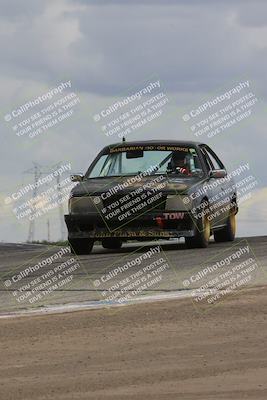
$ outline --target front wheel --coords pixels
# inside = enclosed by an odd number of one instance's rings
[[[72,254],[81,255],[90,254],[92,250],[94,243],[95,242],[91,239],[81,238],[83,239],[69,239],[69,241],[71,252]]]
[[[185,237],[185,241],[187,249],[188,248],[204,248],[208,247],[209,241],[211,234],[211,225],[209,217],[209,209],[207,204],[204,208],[204,201],[200,207],[201,213],[201,218],[196,221],[195,224],[195,235],[192,237]]]
[[[214,232],[214,238],[215,242],[219,242],[234,241],[236,232],[236,217],[235,212],[236,211],[232,210],[229,215],[225,227],[219,230],[215,231]]]
[[[110,249],[118,250],[119,249],[122,247],[122,241],[120,239],[114,238],[107,238],[102,240],[102,244],[103,248]]]

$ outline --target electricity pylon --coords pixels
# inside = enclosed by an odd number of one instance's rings
[[[41,166],[37,163],[33,162],[34,166],[34,167],[28,170],[24,171],[24,173],[34,174],[34,181],[33,198],[32,196],[33,201],[33,205],[35,204],[35,200],[37,196],[37,183],[40,178],[42,174],[41,170]],[[28,235],[27,241],[30,242],[34,241],[35,237],[35,220],[33,217],[30,221]],[[34,209],[32,207],[31,212],[31,216],[34,212]]]

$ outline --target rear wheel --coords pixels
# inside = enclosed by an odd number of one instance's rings
[[[186,237],[185,239],[186,247],[189,248],[204,248],[208,247],[209,241],[211,234],[211,224],[209,218],[209,211],[208,206],[202,207],[204,206],[200,206],[200,211],[202,215],[200,219],[199,219],[194,223],[196,224],[195,229],[195,235],[192,237]]]
[[[122,241],[120,239],[116,238],[107,238],[102,240],[102,246],[107,249],[120,249],[122,246]]]
[[[70,249],[71,247],[71,253],[74,254],[81,255],[90,254],[92,250],[94,243],[95,242],[91,239],[81,238],[83,239],[69,239]]]
[[[235,208],[232,208],[228,217],[225,227],[219,230],[215,231],[214,232],[214,238],[215,242],[217,242],[234,241],[236,232],[236,215]]]

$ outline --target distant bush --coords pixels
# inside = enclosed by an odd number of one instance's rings
[[[68,241],[59,241],[51,242],[50,240],[50,242],[46,240],[41,240],[43,241],[30,241],[32,242],[27,241],[27,243],[34,244],[53,245],[56,246],[67,246],[69,245]]]

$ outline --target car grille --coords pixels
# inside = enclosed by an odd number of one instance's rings
[[[162,195],[159,199],[154,201],[142,208],[142,209],[139,214],[141,213],[142,214],[149,211],[154,211],[161,210],[159,211],[165,210],[166,203],[167,197],[166,195]],[[112,196],[111,198],[104,200],[102,200],[103,204],[104,207],[108,207],[110,206],[114,209],[117,207],[116,204],[120,204],[119,205],[123,204],[120,200],[124,197],[121,193],[119,196]],[[143,204],[141,198],[140,201],[135,203],[135,205]],[[134,200],[139,196],[136,196],[136,198],[134,197],[130,200]]]

